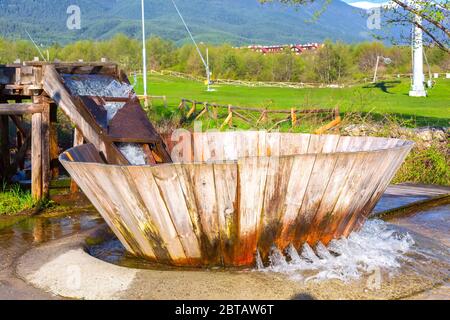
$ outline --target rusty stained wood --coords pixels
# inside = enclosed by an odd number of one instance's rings
[[[413,145],[399,140],[376,138],[362,138],[255,132],[241,132],[223,133],[215,132],[196,135],[201,152],[201,163],[192,163],[193,157],[187,163],[167,164],[152,166],[128,166],[102,165],[87,162],[103,162],[91,144],[78,147],[61,156],[62,163],[114,230],[130,252],[148,259],[175,265],[204,266],[220,265],[227,266],[250,266],[254,264],[256,251],[260,250],[262,258],[266,260],[273,244],[282,250],[291,245],[300,250],[305,241],[315,246],[319,241],[325,244],[358,228],[391,179]],[[221,158],[228,161],[218,163]]]

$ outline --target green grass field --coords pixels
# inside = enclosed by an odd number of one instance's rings
[[[216,92],[207,92],[203,83],[168,76],[150,75],[149,80],[149,95],[167,95],[169,107],[178,106],[182,98],[225,104],[254,107],[264,107],[286,109],[294,107],[299,108],[332,108],[339,106],[341,112],[369,112],[376,115],[391,114],[402,120],[414,120],[410,125],[421,126],[449,126],[450,116],[450,79],[438,79],[435,87],[430,90],[428,98],[413,98],[408,96],[409,86],[409,79],[396,79],[375,84],[358,85],[354,87],[341,89],[327,88],[300,89],[282,88],[233,86],[227,85],[214,86]],[[142,95],[142,79],[138,79],[137,92]],[[159,105],[163,103],[155,100],[153,105]]]

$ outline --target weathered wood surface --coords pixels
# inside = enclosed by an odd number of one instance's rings
[[[42,113],[37,113],[32,115],[32,121],[31,146],[32,158],[31,162],[32,168],[32,195],[34,199],[41,199],[43,196],[43,186],[42,175],[43,171],[42,162],[42,124]]]
[[[429,200],[445,196],[450,195],[450,187],[442,186],[413,184],[403,183],[405,184],[394,185],[390,185],[384,193],[380,201],[376,205],[372,213],[372,214],[376,216],[384,212],[397,209],[399,207],[411,205],[415,203]]]
[[[21,115],[28,114],[39,113],[43,111],[43,106],[39,104],[23,103],[12,103],[10,104],[0,104],[0,114],[3,115]]]
[[[188,149],[178,163],[152,166],[138,166],[104,165],[94,147],[89,144],[69,150],[61,156],[60,160],[127,247],[138,256],[174,265],[199,265],[253,266],[257,250],[265,260],[274,244],[282,251],[292,244],[298,249],[306,242],[314,246],[320,241],[325,245],[334,238],[345,236],[360,226],[381,196],[395,173],[412,147],[410,142],[392,139],[327,135],[323,136],[258,132],[238,132],[214,133],[197,133],[182,143]],[[176,144],[166,143],[178,153]]]
[[[99,150],[104,153],[107,159],[114,163],[124,164],[128,164],[128,162],[122,154],[117,149],[112,142],[108,139],[104,130],[96,121],[95,119],[82,104],[81,99],[73,97],[63,85],[63,80],[59,74],[55,66],[51,65],[46,65],[44,72],[44,89],[49,96],[53,99],[69,118],[78,128],[83,134],[83,136]]]

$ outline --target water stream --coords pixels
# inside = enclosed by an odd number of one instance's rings
[[[274,248],[269,262],[259,262],[254,269],[241,270],[240,272],[253,272],[285,275],[294,281],[305,283],[336,279],[345,283],[356,281],[362,277],[379,272],[385,277],[389,277],[412,273],[435,280],[448,278],[450,274],[450,237],[448,233],[450,229],[450,205],[447,205],[423,211],[411,216],[398,218],[386,222],[379,220],[369,220],[361,231],[351,234],[348,239],[334,240],[327,248],[320,244],[314,248],[305,245],[300,252],[290,247],[285,253]],[[116,265],[144,269],[178,269],[155,264],[128,254],[94,209],[83,209],[76,212],[57,212],[35,217],[0,218],[0,271],[16,258],[34,246],[80,232],[97,228],[104,230],[102,239],[87,239],[87,252],[95,257]]]
[[[119,81],[109,76],[96,74],[90,75],[79,75],[65,74],[63,77],[66,87],[70,90],[73,95],[84,96],[116,97],[121,98],[126,98],[135,94],[131,85]],[[146,165],[146,159],[145,154],[140,144],[131,144],[120,144],[119,149],[129,162],[133,165]],[[104,107],[107,113],[107,121],[108,125],[120,110],[127,104],[123,102],[106,102],[103,107]]]

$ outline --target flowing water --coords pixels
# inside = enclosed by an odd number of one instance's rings
[[[134,95],[133,86],[126,83],[123,83],[109,76],[101,75],[77,75],[65,74],[63,76],[65,84],[74,95],[83,96],[117,97],[122,98],[126,98]],[[145,154],[140,144],[120,144],[119,149],[129,162],[133,165],[146,165],[146,160]],[[107,123],[109,124],[119,111],[127,104],[123,102],[107,102],[103,105],[107,113]]]
[[[397,272],[401,268],[402,264],[408,262],[410,254],[416,251],[415,242],[409,233],[400,232],[384,221],[378,220],[369,220],[359,232],[354,232],[347,238],[334,240],[326,247],[320,242],[313,249],[306,243],[300,252],[291,245],[284,253],[274,247],[270,256],[268,265],[262,267],[262,261],[258,262],[258,270],[264,272],[274,272],[287,274],[298,280],[314,281],[337,279],[346,282],[357,279],[376,270],[385,270],[391,273]]]
[[[430,283],[441,284],[448,280],[450,272],[450,206],[448,205],[423,211],[407,217],[400,217],[387,222],[379,220],[369,220],[361,230],[352,234],[346,239],[333,240],[328,247],[319,244],[313,248],[305,245],[300,252],[291,247],[283,253],[274,247],[269,261],[258,261],[254,268],[238,271],[271,275],[279,274],[304,284],[315,283],[332,280],[344,283],[352,283],[363,277],[379,274],[385,279],[392,277],[407,275],[418,275],[422,279],[430,279]],[[76,211],[56,212],[30,218],[24,217],[0,218],[0,272],[12,264],[17,257],[37,245],[95,228],[103,231],[100,239],[87,239],[86,248],[87,252],[97,258],[120,266],[156,270],[162,269],[167,270],[177,269],[151,263],[128,254],[118,240],[109,230],[101,217],[92,209],[80,209]],[[210,271],[222,272],[214,269]]]
[[[121,152],[131,164],[136,165],[145,165],[146,163],[146,157],[142,146],[137,144],[125,143],[119,143],[118,145],[119,149]]]

